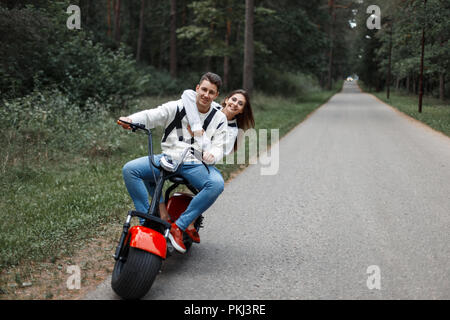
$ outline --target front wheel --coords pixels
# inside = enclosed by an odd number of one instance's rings
[[[146,295],[150,289],[161,267],[162,262],[162,258],[146,251],[132,247],[128,247],[126,256],[116,261],[113,272],[111,282],[112,288],[121,298],[129,300],[139,299]]]

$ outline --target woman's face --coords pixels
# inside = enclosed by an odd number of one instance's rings
[[[246,104],[246,100],[245,96],[239,93],[236,93],[229,98],[225,100],[225,108],[228,114],[232,115],[232,118],[239,114],[243,113]]]

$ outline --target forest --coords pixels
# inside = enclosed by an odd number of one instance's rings
[[[1,68],[2,76],[0,87],[3,97],[12,98],[26,95],[36,88],[54,85],[78,103],[83,103],[89,98],[95,98],[104,103],[109,100],[117,107],[129,96],[178,93],[181,88],[192,87],[201,73],[210,70],[223,76],[224,90],[243,86],[245,52],[251,50],[252,78],[256,89],[276,94],[294,94],[296,76],[303,74],[313,75],[323,86],[331,80],[341,79],[348,70],[346,37],[350,31],[346,19],[352,15],[350,10],[337,11],[340,18],[333,20],[330,14],[334,9],[324,1],[313,2],[283,1],[250,1],[252,7],[251,40],[245,48],[246,26],[246,3],[242,1],[179,1],[121,0],[97,1],[82,0],[78,1],[2,1],[1,43]],[[71,3],[80,7],[80,29],[67,29],[66,22],[70,15],[65,12]],[[333,59],[329,58],[332,32],[334,38]]]
[[[441,0],[403,0],[366,2],[361,0],[283,1],[260,0],[246,1],[228,0],[224,1],[212,0],[195,1],[181,0],[162,1],[150,0],[129,0],[15,1],[1,0],[0,90],[2,99],[22,97],[39,88],[56,88],[77,104],[85,104],[90,98],[112,107],[122,106],[132,97],[143,95],[160,95],[178,93],[184,88],[194,86],[201,72],[214,71],[223,77],[224,91],[239,87],[258,90],[272,94],[294,94],[301,88],[296,84],[301,76],[310,75],[323,89],[355,73],[363,82],[379,91],[387,85],[418,93],[419,87],[422,35],[424,33],[424,91],[443,99],[448,93],[445,84],[449,69],[449,2]],[[371,30],[365,25],[371,14],[366,12],[370,4],[380,7],[380,26]],[[68,24],[72,13],[66,11],[71,4],[78,7],[79,28],[69,28]]]
[[[450,69],[450,5],[449,1],[433,0],[409,1],[396,0],[392,1],[373,1],[381,8],[381,16],[382,20],[380,29],[364,30],[359,30],[354,41],[354,52],[358,67],[356,71],[360,77],[365,83],[379,91],[386,87],[400,89],[418,95],[422,87],[425,94],[437,97],[442,101],[449,96],[449,88],[445,86]],[[359,14],[357,20],[363,24],[364,18]]]

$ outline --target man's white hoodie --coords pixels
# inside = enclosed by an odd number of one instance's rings
[[[201,152],[201,147],[195,139],[193,139],[187,128],[189,124],[181,98],[180,100],[168,102],[156,108],[138,112],[128,116],[132,121],[143,124],[150,129],[160,126],[164,127],[164,131],[161,143],[162,152],[170,156],[174,159],[179,160],[186,147],[192,147]],[[202,124],[208,123],[205,132],[206,136],[211,140],[211,147],[208,151],[213,155],[216,161],[223,157],[223,151],[227,133],[227,119],[223,112],[218,108],[211,106],[207,113],[199,113]],[[184,160],[199,163],[201,162],[190,153]]]

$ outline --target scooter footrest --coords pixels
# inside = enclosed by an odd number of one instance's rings
[[[136,211],[129,211],[129,215],[142,218],[144,219],[151,220],[158,223],[163,225],[166,229],[170,229],[171,228],[171,224],[170,223],[155,216],[140,212]]]

